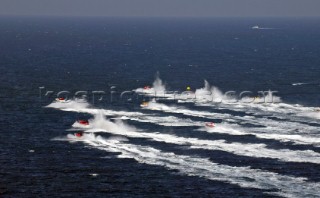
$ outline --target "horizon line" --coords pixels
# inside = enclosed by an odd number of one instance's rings
[[[224,18],[225,19],[230,18],[234,19],[235,18],[242,19],[251,18],[249,19],[258,18],[320,18],[320,14],[319,16],[186,16],[157,16],[140,16],[134,15],[130,16],[112,15],[56,15],[52,15],[28,14],[27,15],[23,14],[0,14],[0,17],[20,17],[37,18],[35,17],[44,18],[48,17],[53,18],[174,18],[179,19],[183,18],[202,19]]]

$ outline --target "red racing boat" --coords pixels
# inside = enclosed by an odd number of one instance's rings
[[[74,134],[75,136],[79,138],[83,136],[83,132],[78,132]]]
[[[208,127],[212,128],[215,127],[215,123],[211,122],[209,122],[205,123],[205,126]]]
[[[87,120],[78,120],[77,122],[82,125],[89,125],[89,121]]]
[[[59,102],[66,102],[67,100],[65,98],[61,97],[54,99]]]

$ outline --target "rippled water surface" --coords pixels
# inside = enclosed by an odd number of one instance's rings
[[[40,18],[2,18],[0,20],[0,115],[0,197],[108,197],[151,197],[155,196],[176,197],[275,197],[317,197],[320,187],[320,146],[319,123],[320,115],[317,110],[320,100],[320,48],[319,19],[183,19]],[[120,98],[120,92],[134,90],[148,85],[152,87],[157,71],[167,91],[185,91],[187,86],[197,93],[202,93],[205,79],[210,83],[204,90],[219,90],[223,93],[232,90],[238,94],[244,91],[252,91],[252,97],[258,95],[258,91],[275,90],[277,103],[214,103],[204,99],[208,95],[202,94],[194,100],[174,100],[171,93],[166,97],[153,102],[148,95],[131,92]],[[53,102],[59,91],[70,91],[69,98],[79,91],[87,91],[87,102],[78,103],[73,100],[67,103]],[[90,126],[84,127],[74,122],[79,119],[89,119]],[[73,134],[80,131],[85,132],[83,137],[77,139]],[[217,125],[213,128],[205,127],[205,122],[213,122]],[[103,97],[93,94],[94,91],[104,91]],[[140,107],[141,101],[150,101],[146,107]],[[266,29],[251,29],[255,24]],[[54,91],[51,95],[44,95],[48,91]],[[216,91],[215,99],[221,99]]]

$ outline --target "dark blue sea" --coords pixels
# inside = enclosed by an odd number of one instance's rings
[[[111,18],[7,17],[1,16],[0,21],[0,197],[312,197],[320,197],[320,78],[320,18],[314,18]],[[237,97],[244,91],[250,91],[252,99],[262,91],[275,91],[277,102],[212,102],[199,97],[187,100],[172,98],[172,92],[190,91],[200,93],[205,80],[222,93],[233,91]],[[158,75],[169,96],[153,99],[154,95],[132,91],[147,85],[155,87],[154,82]],[[84,127],[76,124],[78,119],[89,119],[90,125]],[[83,136],[78,138],[72,134],[79,131],[84,132]],[[215,128],[207,128],[206,123],[215,122]],[[86,102],[75,100],[84,94]],[[67,101],[61,102],[54,100],[63,96]],[[143,101],[149,102],[147,107],[139,106]]]

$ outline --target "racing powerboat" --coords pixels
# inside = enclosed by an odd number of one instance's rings
[[[215,123],[211,122],[206,122],[205,125],[206,127],[213,128],[215,127]]]
[[[74,133],[74,136],[78,138],[81,138],[83,136],[83,132],[76,132],[78,133]]]
[[[77,122],[82,125],[86,125],[85,126],[89,125],[89,121],[87,120],[78,120]]]
[[[58,102],[67,102],[69,101],[64,98],[64,97],[61,97],[54,99]]]
[[[72,127],[77,128],[90,128],[91,126],[88,120],[77,120],[72,126]]]
[[[143,103],[139,106],[141,107],[145,108],[143,107],[148,107],[148,104],[150,103],[146,102],[141,102]]]

